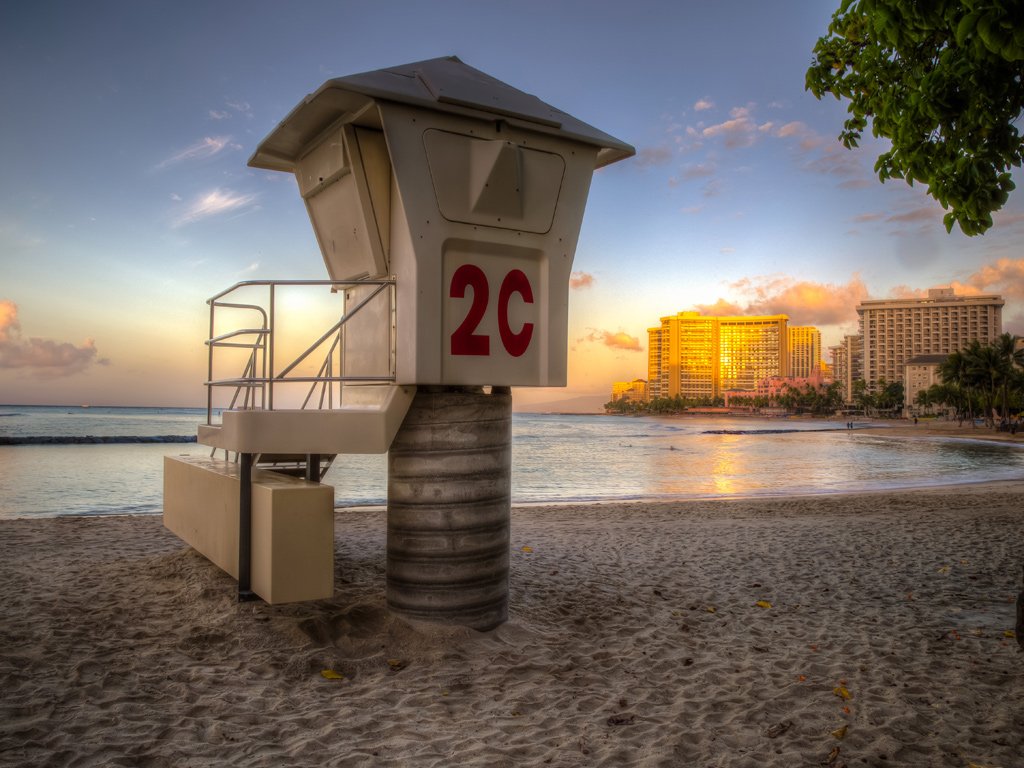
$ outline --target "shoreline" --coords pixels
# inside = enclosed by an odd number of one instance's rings
[[[335,596],[330,600],[278,606],[236,602],[234,581],[165,530],[155,515],[0,520],[0,597],[6,609],[0,628],[0,764],[73,764],[427,766],[670,766],[910,765],[1011,767],[1024,751],[1024,657],[1010,633],[1021,572],[1024,480],[923,489],[812,496],[515,507],[512,512],[509,623],[487,633],[406,622],[388,614],[385,599],[385,513],[342,508],[335,511]]]
[[[777,493],[738,495],[617,497],[613,498],[528,501],[512,501],[511,509],[535,510],[540,509],[560,510],[567,508],[621,506],[626,508],[641,505],[647,507],[683,504],[765,502],[787,500],[809,501],[816,499],[838,499],[851,497],[911,493],[939,493],[957,491],[1016,488],[1024,500],[1024,476],[999,479],[990,478],[974,481],[959,480],[947,483],[866,489],[853,489],[810,491],[785,491]],[[133,518],[159,518],[162,511],[140,512],[123,512],[63,513],[0,517],[0,525],[17,520],[46,520],[75,518],[94,519]],[[343,512],[386,513],[387,504],[336,504],[334,508],[335,513]]]
[[[891,436],[904,437],[938,437],[950,439],[979,440],[1020,445],[1024,445],[1024,424],[1013,434],[998,431],[988,426],[975,426],[966,419],[962,425],[958,421],[930,417],[920,418],[916,425],[909,419],[886,419],[863,416],[849,419],[856,425],[852,431],[841,426],[846,420],[833,417],[798,415],[771,416],[743,413],[684,413],[662,414],[625,414],[605,413],[600,415],[618,418],[696,419],[701,418],[758,419],[774,423],[817,421],[824,424],[835,423],[835,427],[827,431],[850,431],[857,433],[872,429],[880,434],[887,433]]]

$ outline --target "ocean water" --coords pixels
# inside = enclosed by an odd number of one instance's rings
[[[1024,477],[1024,451],[1019,447],[975,441],[887,437],[884,429],[846,431],[843,422],[803,419],[762,419],[741,417],[633,417],[513,414],[513,502],[518,503],[564,503],[588,501],[806,494],[926,486]],[[0,518],[67,515],[158,514],[161,510],[163,455],[207,455],[210,450],[191,441],[206,412],[199,409],[0,406]],[[386,500],[386,456],[340,456],[324,480],[334,486],[337,505],[383,505]]]

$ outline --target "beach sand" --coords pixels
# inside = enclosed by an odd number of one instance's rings
[[[163,529],[159,517],[25,519],[0,522],[0,764],[7,766],[831,766],[1024,766],[1024,655],[1011,635],[1024,555],[1024,481],[941,489],[816,497],[516,508],[513,512],[510,622],[489,633],[408,623],[389,617],[385,607],[385,514],[381,511],[336,511],[336,588],[333,600],[281,606],[235,602],[235,582]]]
[[[984,425],[976,425],[969,421],[963,423],[953,420],[923,418],[915,425],[912,420],[863,419],[857,420],[858,428],[867,428],[875,430],[877,434],[895,437],[914,437],[951,438],[988,441],[1024,445],[1024,429],[1020,429],[1012,434],[1008,431],[1000,431]]]

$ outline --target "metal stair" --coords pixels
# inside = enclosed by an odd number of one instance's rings
[[[411,402],[415,389],[395,384],[395,343],[394,278],[344,281],[244,281],[209,299],[210,325],[206,423],[199,426],[198,441],[215,449],[266,457],[261,462],[287,474],[322,477],[334,456],[344,453],[385,453]],[[327,305],[327,329],[322,332],[294,320],[295,311],[308,312],[312,302],[281,299],[283,291],[330,288],[313,296]],[[283,347],[294,348],[294,339],[282,337],[283,329],[293,332],[298,327],[315,339],[284,365],[280,360]],[[220,408],[215,407],[215,393],[227,391],[232,395]],[[319,456],[319,469],[304,470],[313,455]],[[309,366],[316,354],[323,354],[318,370]],[[240,376],[222,376],[223,372],[242,367]]]

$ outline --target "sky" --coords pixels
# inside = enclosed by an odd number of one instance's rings
[[[595,173],[574,261],[569,304],[568,387],[515,390],[516,409],[595,406],[608,399],[612,382],[646,377],[647,332],[661,317],[690,310],[722,314],[788,314],[791,324],[818,326],[826,347],[857,331],[855,305],[866,298],[919,295],[936,286],[1004,295],[1004,330],[1024,335],[1024,193],[1017,192],[982,238],[944,232],[941,208],[919,186],[877,181],[871,167],[885,145],[869,137],[853,152],[837,143],[846,107],[830,97],[820,102],[803,89],[814,43],[826,30],[833,8],[819,0],[673,2],[537,1],[408,2],[68,1],[0,5],[0,382],[0,403],[189,406],[205,404],[207,298],[242,279],[326,279],[326,270],[292,176],[246,167],[254,148],[303,98],[328,79],[450,54],[636,147],[637,155]]]

